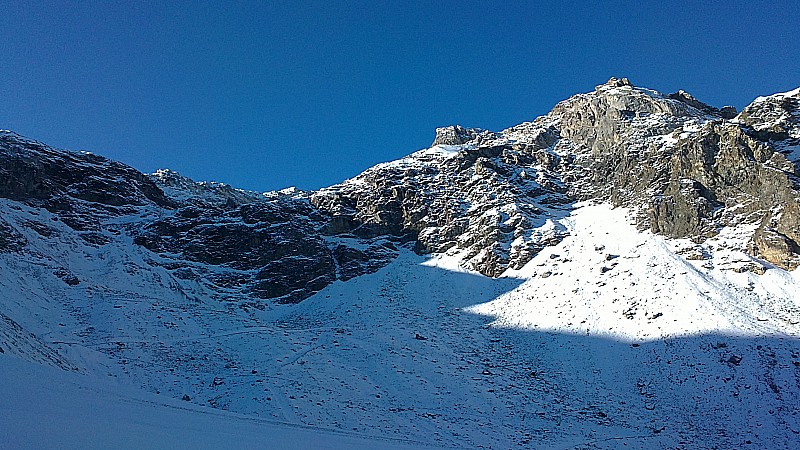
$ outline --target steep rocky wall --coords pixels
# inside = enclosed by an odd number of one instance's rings
[[[128,166],[93,154],[59,151],[9,132],[0,132],[0,197],[22,201],[40,202],[44,205],[57,208],[54,199],[65,196],[78,200],[115,207],[128,206],[139,206],[149,203],[168,208],[174,205],[148,177]]]
[[[579,95],[557,105],[550,114],[564,141],[558,145],[577,154],[582,173],[572,185],[571,193],[578,198],[597,198],[640,210],[641,225],[666,236],[702,239],[716,233],[719,227],[745,223],[762,224],[753,238],[752,252],[783,268],[797,267],[798,206],[797,173],[794,165],[782,152],[778,140],[785,141],[797,132],[797,94],[758,100],[733,121],[730,108],[720,110],[707,106],[683,92],[667,96],[633,87],[630,83],[612,79],[607,85],[598,86],[595,93]]]

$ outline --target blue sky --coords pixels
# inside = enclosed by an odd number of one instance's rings
[[[336,183],[376,163],[401,157],[431,143],[435,127],[453,124],[499,130],[545,113],[557,102],[575,93],[589,91],[612,76],[628,76],[634,84],[668,92],[684,89],[715,107],[730,104],[740,108],[758,96],[800,87],[800,1],[552,1],[520,2],[424,1],[206,2],[198,1],[70,2],[16,0],[3,3],[0,30],[0,126],[57,147],[91,151],[126,163],[148,173],[166,166],[198,180],[214,180],[257,191],[293,186],[312,189]]]

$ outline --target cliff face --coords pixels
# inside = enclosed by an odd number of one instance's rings
[[[640,225],[670,237],[685,237],[700,241],[715,234],[720,228],[755,223],[760,225],[749,241],[751,253],[783,268],[792,269],[797,266],[798,190],[796,169],[798,137],[798,91],[758,99],[739,115],[731,118],[730,109],[716,110],[683,93],[666,96],[613,80],[590,94],[578,95],[556,106],[549,116],[557,122],[562,138],[562,151],[576,155],[581,174],[573,184],[572,195],[579,198],[608,200],[618,206],[632,207],[638,211]]]

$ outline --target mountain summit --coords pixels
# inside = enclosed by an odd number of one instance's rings
[[[317,191],[248,192],[218,183],[196,182],[167,169],[148,175],[97,155],[62,151],[7,131],[0,133],[0,284],[6,293],[0,304],[0,352],[74,371],[112,375],[138,388],[212,407],[288,423],[388,438],[408,436],[409,443],[463,447],[558,446],[613,448],[624,438],[634,447],[797,447],[800,443],[797,394],[800,381],[800,286],[795,269],[800,265],[800,90],[759,98],[741,111],[707,105],[683,90],[669,95],[634,86],[624,77],[558,103],[549,114],[499,132],[456,126],[438,128],[431,147],[369,169],[353,178]]]

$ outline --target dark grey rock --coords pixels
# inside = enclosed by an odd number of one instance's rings
[[[73,286],[80,284],[80,280],[72,273],[66,269],[62,268],[55,271],[54,274],[58,277],[68,285]]]
[[[0,219],[0,253],[20,252],[27,244],[27,239],[13,227],[1,218]]]
[[[738,115],[737,109],[733,106],[724,106],[719,110],[719,114],[723,119],[730,120],[734,118]]]
[[[175,206],[154,183],[147,177],[129,166],[89,153],[77,153],[55,150],[37,142],[28,140],[9,132],[0,132],[0,197],[21,201],[38,202],[46,206],[57,205],[47,201],[57,198],[67,198],[114,207],[129,206],[139,206],[150,203],[167,208]]]
[[[252,294],[261,298],[275,298],[280,303],[296,303],[306,298],[336,280],[335,267],[334,261],[330,254],[321,254],[313,258],[298,256],[290,256],[274,260],[260,269],[255,278],[256,280],[251,289]]]
[[[721,115],[721,111],[718,109],[704,103],[698,100],[690,94],[680,89],[678,92],[669,94],[668,98],[680,101],[707,114]],[[730,114],[730,110],[726,110],[726,114]],[[734,110],[734,117],[735,115],[735,108]]]

